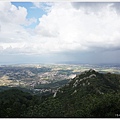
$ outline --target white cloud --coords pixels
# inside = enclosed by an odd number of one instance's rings
[[[98,10],[90,10],[86,8],[86,6],[82,6],[82,8],[76,9],[76,7],[72,5],[73,4],[66,2],[62,2],[64,3],[53,3],[49,10],[47,14],[42,16],[39,20],[40,22],[38,26],[33,31],[29,32],[29,30],[21,26],[21,24],[28,25],[32,22],[33,22],[37,21],[34,19],[28,20],[26,19],[27,13],[27,12],[26,8],[22,7],[17,8],[13,5],[9,3],[3,3],[5,4],[0,3],[0,12],[1,10],[0,19],[0,24],[1,28],[0,37],[0,51],[5,52],[15,53],[30,54],[35,54],[54,53],[68,51],[68,52],[73,51],[88,51],[93,50],[93,51],[98,49],[100,50],[104,49],[106,50],[113,49],[117,48],[118,50],[120,47],[120,17],[118,13],[117,15],[116,9],[109,4],[106,4]],[[40,6],[37,2],[36,6],[40,7]],[[33,34],[30,33],[32,32]]]
[[[0,17],[0,21],[7,23],[5,22],[9,23],[8,22],[10,23],[19,24],[24,24],[24,23],[26,19],[27,13],[27,9],[23,7],[21,7],[19,6],[18,8],[10,3],[8,2],[1,2],[0,5],[0,14],[1,12]]]
[[[25,26],[32,24],[34,22],[36,22],[36,19],[32,18],[31,19],[27,19],[26,17],[28,13],[27,14],[27,9],[23,7],[21,7],[19,6],[18,8],[10,3],[8,2],[0,2],[0,45],[2,49],[0,49],[0,51],[4,53],[5,52],[13,53],[18,51],[20,53],[21,50],[23,54],[24,53],[25,53],[24,49],[24,45],[30,43],[30,41],[32,38],[32,37],[28,31],[22,26],[20,25],[27,25]]]
[[[119,31],[120,33],[120,17],[117,13],[116,10],[111,7],[111,3],[104,5],[96,14],[96,11],[90,11],[86,13],[85,9],[87,8],[85,6],[84,9],[76,9],[70,4],[72,3],[57,3],[52,6],[52,7],[51,11],[46,15],[39,19],[40,20],[40,24],[36,27],[36,31],[41,35],[45,37],[49,37],[49,41],[48,39],[49,46],[51,46],[55,44],[54,46],[56,46],[58,51],[71,50],[88,50],[93,49],[97,47],[106,48],[119,47],[120,45],[120,39],[119,41],[120,36]],[[55,37],[55,43],[53,38],[51,37]],[[56,50],[52,46],[51,49]],[[49,43],[50,40],[52,42],[50,43]]]
[[[51,9],[52,5],[54,5],[54,3],[50,2],[33,2],[33,7],[31,8],[38,8],[42,9],[46,12],[49,12]]]

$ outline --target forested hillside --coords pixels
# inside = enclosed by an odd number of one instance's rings
[[[96,117],[94,118],[103,117],[120,117],[120,75],[113,74],[109,73],[105,74],[99,73],[91,69],[92,70],[86,71],[84,72],[74,78],[67,84],[63,87],[58,89],[56,93],[54,95],[52,94],[48,96],[38,96],[32,95],[29,93],[21,91],[23,90],[14,89],[14,88],[0,92],[0,117],[86,117]]]

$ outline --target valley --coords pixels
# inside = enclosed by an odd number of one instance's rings
[[[58,88],[63,86],[69,82],[72,78],[76,77],[77,74],[79,74],[84,71],[91,69],[93,69],[97,71],[102,73],[106,73],[108,72],[113,73],[120,74],[120,68],[118,64],[118,66],[112,65],[98,65],[82,64],[78,65],[70,64],[20,64],[16,65],[1,65],[0,68],[0,86],[3,87],[17,87],[24,88],[31,91],[31,92],[35,94],[50,93],[55,93]]]

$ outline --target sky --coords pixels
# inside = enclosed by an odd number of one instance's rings
[[[5,2],[1,1],[0,4],[0,64],[7,64],[30,63],[66,63],[66,62],[95,64],[100,63],[120,63],[120,2],[111,3],[113,2],[9,2]]]

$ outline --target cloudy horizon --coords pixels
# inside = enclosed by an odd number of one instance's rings
[[[91,64],[98,63],[120,63],[120,3],[118,2],[74,2],[30,2],[0,2],[0,64],[13,63],[11,64],[22,63],[45,63],[66,62],[93,63]]]

